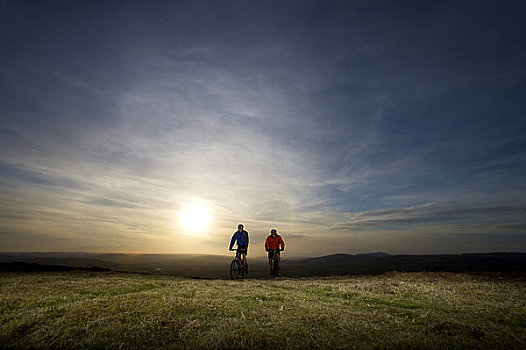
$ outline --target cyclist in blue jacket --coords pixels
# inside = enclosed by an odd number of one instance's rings
[[[246,260],[246,256],[248,251],[249,239],[248,232],[244,230],[244,226],[241,224],[238,225],[238,229],[233,235],[230,244],[229,250],[233,252],[233,246],[236,241],[237,241],[237,254],[241,254],[242,256],[243,264],[245,265],[247,264]]]

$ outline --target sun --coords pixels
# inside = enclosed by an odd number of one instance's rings
[[[201,205],[197,204],[192,204],[183,209],[179,214],[180,224],[183,229],[190,231],[203,231],[207,229],[209,223],[210,217],[209,210],[205,207]]]

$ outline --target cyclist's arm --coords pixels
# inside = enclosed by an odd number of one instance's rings
[[[270,237],[267,237],[265,244],[265,250],[268,250],[269,249],[270,241]]]
[[[237,234],[235,232],[234,235],[232,237],[230,244],[229,249],[233,249],[232,248],[237,238]]]
[[[279,240],[280,245],[281,243],[281,250],[284,250],[285,245],[283,240],[282,239],[280,235]]]

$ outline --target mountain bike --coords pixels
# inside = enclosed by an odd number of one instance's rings
[[[243,265],[243,261],[241,257],[241,252],[237,249],[233,249],[236,250],[236,255],[230,265],[230,276],[232,280],[243,278],[247,278],[248,272],[248,263]]]
[[[274,278],[278,277],[278,272],[280,268],[279,264],[280,250],[281,249],[271,249],[270,252],[273,252],[273,255],[271,267],[271,274]]]

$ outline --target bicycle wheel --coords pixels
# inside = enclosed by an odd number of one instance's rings
[[[242,265],[241,270],[242,270],[241,272],[241,276],[243,279],[247,278],[248,274],[248,262],[246,265]]]
[[[237,279],[238,279],[241,273],[241,265],[238,260],[234,260],[231,262],[230,269],[230,276],[232,280]]]
[[[278,277],[279,264],[277,259],[273,259],[272,270],[272,276],[274,277]]]

